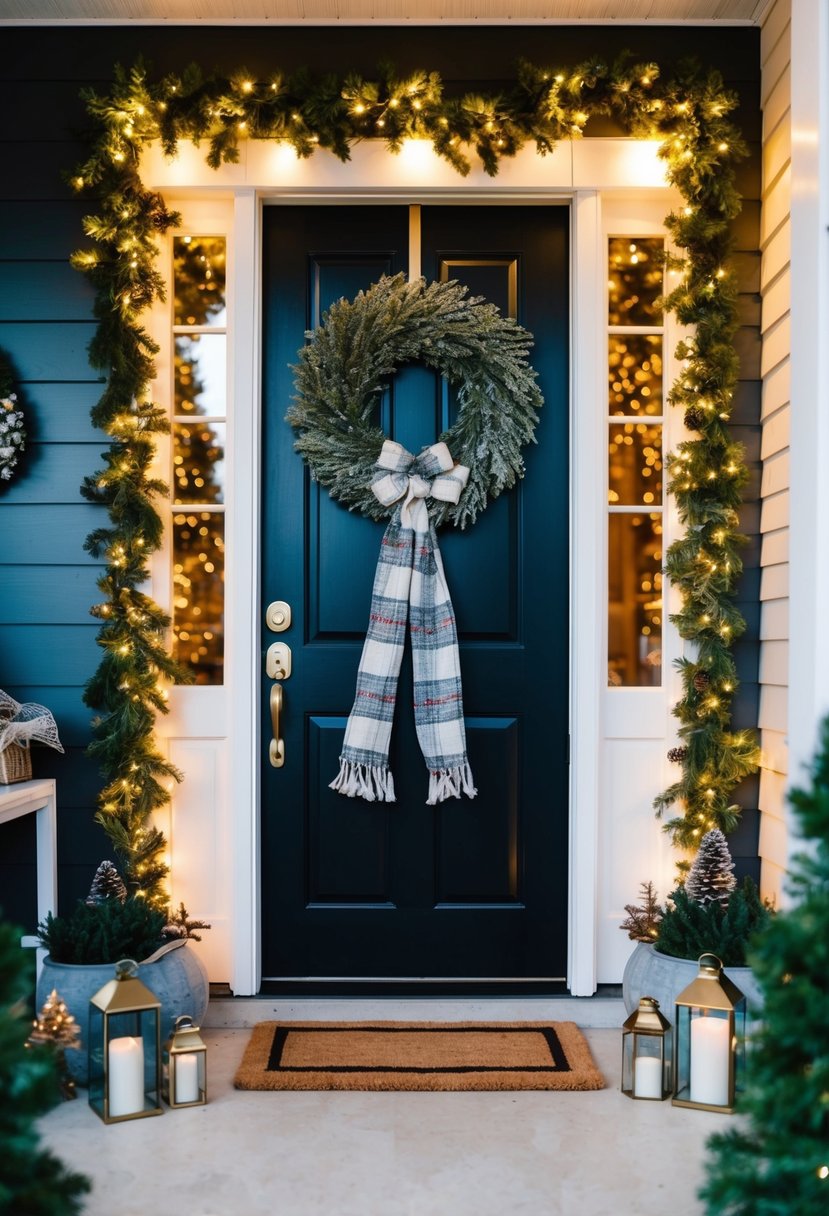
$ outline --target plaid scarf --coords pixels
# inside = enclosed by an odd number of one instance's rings
[[[347,723],[338,776],[330,787],[346,796],[389,802],[396,801],[388,754],[407,620],[412,641],[415,722],[419,742],[430,776],[427,806],[464,793],[472,799],[476,793],[467,757],[459,659],[455,618],[434,529],[426,504],[426,497],[457,503],[469,477],[469,468],[455,464],[444,442],[423,449],[416,459],[399,444],[385,440],[371,489],[383,505],[397,503],[382,541],[374,583],[369,625],[358,671],[355,702]]]

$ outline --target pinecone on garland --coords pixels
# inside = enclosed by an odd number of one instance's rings
[[[122,905],[127,897],[127,889],[115,865],[110,860],[103,860],[97,869],[85,902],[91,907],[110,899],[117,898]]]
[[[685,425],[689,430],[700,431],[705,423],[705,416],[703,411],[697,406],[691,406],[686,411],[684,415],[684,421]]]
[[[153,298],[153,289],[151,285],[147,283],[138,283],[130,288],[129,294],[131,303],[137,307],[142,307],[152,302]]]
[[[667,754],[668,760],[673,763],[683,763],[687,757],[689,748],[687,746],[681,745],[670,749]]]
[[[153,226],[160,232],[164,232],[176,222],[175,216],[168,212],[165,206],[163,198],[159,193],[153,193],[145,196],[143,200],[147,206],[147,213]]]
[[[685,884],[685,891],[689,898],[699,904],[704,905],[717,901],[722,905],[723,909],[727,908],[730,896],[736,884],[736,880],[733,874],[734,864],[723,832],[719,829],[712,829],[703,836],[698,853],[693,863]]]
[[[703,670],[698,670],[693,677],[693,686],[696,692],[700,694],[705,693],[708,689],[711,682],[711,678],[709,673]]]
[[[53,1045],[58,1071],[58,1078],[62,1096],[66,1099],[74,1099],[77,1095],[74,1081],[68,1071],[65,1055],[67,1049],[80,1049],[80,1028],[55,989],[53,989],[33,1023],[33,1028],[27,1039],[27,1046],[34,1046],[46,1043]]]

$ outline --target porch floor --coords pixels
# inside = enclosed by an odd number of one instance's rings
[[[628,1099],[619,1092],[620,1034],[618,1027],[584,1030],[608,1088],[597,1092],[402,1093],[244,1092],[233,1089],[233,1078],[249,1035],[247,1029],[207,1029],[209,1103],[204,1107],[164,1112],[164,1116],[105,1127],[90,1109],[83,1089],[76,1101],[62,1103],[40,1122],[44,1144],[94,1182],[84,1215],[157,1216],[271,1216],[279,1211],[295,1216],[665,1216],[701,1216],[695,1192],[703,1176],[706,1138],[729,1124],[729,1117]]]

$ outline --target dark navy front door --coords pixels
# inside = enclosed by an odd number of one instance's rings
[[[268,207],[264,223],[264,299],[262,637],[262,790],[261,823],[263,959],[265,983],[316,979],[342,987],[359,980],[378,991],[394,980],[435,980],[460,991],[474,979],[515,988],[529,980],[561,981],[566,973],[568,841],[568,271],[569,209],[561,206],[423,206],[413,218],[406,205]],[[469,753],[479,796],[426,807],[428,775],[418,748],[411,711],[411,657],[405,655],[390,757],[399,801],[382,805],[344,798],[327,788],[335,775],[368,617],[373,575],[383,527],[348,512],[309,479],[284,418],[292,396],[292,365],[304,338],[331,302],[408,267],[411,218],[419,219],[421,268],[426,278],[455,278],[511,313],[536,336],[532,360],[546,401],[523,483],[493,503],[470,531],[438,535],[458,622]],[[414,365],[397,374],[381,407],[385,432],[415,452],[443,431],[454,404],[439,376]],[[282,682],[285,765],[275,769],[268,760],[271,679],[265,675],[265,651],[277,639],[291,647],[292,671]],[[291,605],[291,626],[276,634],[265,625],[266,606],[277,599]]]

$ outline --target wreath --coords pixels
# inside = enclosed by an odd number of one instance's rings
[[[306,334],[308,341],[294,367],[296,396],[286,418],[299,434],[295,446],[307,462],[312,475],[338,502],[375,520],[387,517],[393,508],[380,504],[371,489],[374,467],[386,437],[376,421],[377,406],[390,378],[402,364],[417,360],[438,371],[457,390],[457,420],[437,438],[446,444],[454,460],[470,469],[468,484],[457,505],[429,499],[429,515],[436,526],[447,521],[463,529],[474,521],[490,501],[524,475],[522,448],[532,441],[543,399],[527,357],[534,340],[514,319],[502,316],[496,305],[468,295],[468,288],[456,281],[427,283],[422,278],[409,283],[402,273],[382,278],[352,301],[340,299],[328,309],[319,328]]]
[[[26,432],[23,425],[23,411],[17,404],[16,394],[12,391],[13,379],[11,368],[5,356],[0,351],[0,482],[10,482],[20,454],[25,446]]]

